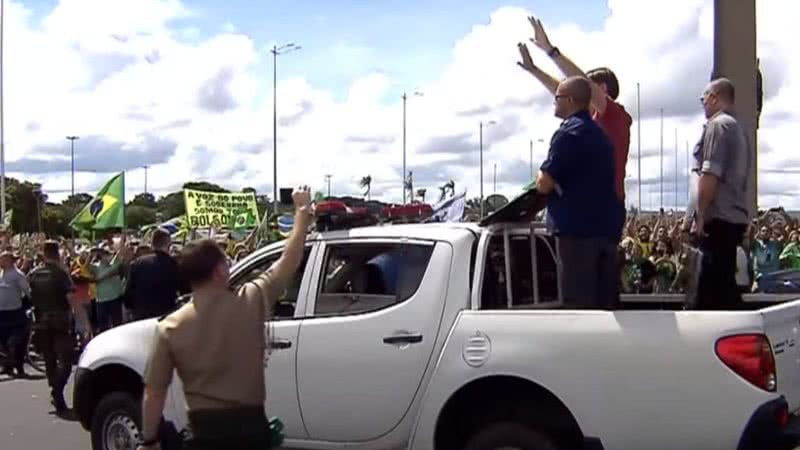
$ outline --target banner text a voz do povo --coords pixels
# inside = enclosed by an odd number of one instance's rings
[[[257,227],[259,223],[257,205],[254,193],[220,193],[185,189],[184,194],[187,219],[191,228],[202,228],[206,227],[217,228],[230,228],[237,229]]]

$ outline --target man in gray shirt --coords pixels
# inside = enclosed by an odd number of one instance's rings
[[[16,258],[12,251],[6,250],[0,253],[0,345],[10,356],[9,361],[5,362],[7,366],[2,368],[2,374],[12,374],[13,369],[16,369],[18,377],[25,377],[24,366],[24,354],[26,341],[25,334],[27,323],[27,318],[22,298],[30,296],[30,288],[26,278],[17,268],[15,262]]]
[[[743,300],[736,284],[736,248],[741,243],[752,215],[747,203],[748,175],[755,157],[742,128],[734,115],[735,88],[727,78],[718,78],[708,84],[701,99],[707,120],[702,136],[695,148],[694,185],[690,212],[694,218],[694,230],[702,257],[695,301],[697,309],[737,309]]]

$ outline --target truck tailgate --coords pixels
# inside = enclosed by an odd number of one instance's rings
[[[800,320],[800,300],[792,301],[762,309],[758,312],[762,313],[765,331],[773,348],[777,374],[777,388],[779,393],[785,396],[789,406],[789,410],[793,412],[800,409],[800,338],[799,334]]]

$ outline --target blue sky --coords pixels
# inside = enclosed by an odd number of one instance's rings
[[[263,48],[265,57],[256,71],[263,74],[267,86],[271,79],[272,61],[265,49],[272,44],[294,42],[304,47],[300,52],[278,58],[278,79],[304,74],[311,85],[332,91],[339,100],[344,96],[353,79],[373,71],[387,72],[396,82],[390,98],[436,78],[451,56],[453,45],[476,25],[487,23],[491,12],[502,6],[519,6],[535,11],[553,25],[562,22],[573,22],[588,30],[600,29],[608,13],[605,0],[533,0],[511,3],[500,0],[333,0],[270,0],[264,1],[242,0],[188,0],[183,4],[192,11],[192,16],[173,22],[172,27],[191,31],[192,39],[203,39],[218,33],[229,23],[238,31],[251,37],[259,48]],[[24,2],[41,19],[55,7],[57,0],[34,0]]]
[[[332,173],[335,192],[359,193],[358,181],[368,173],[374,178],[373,195],[386,199],[401,199],[401,92],[420,88],[427,95],[412,102],[408,123],[408,162],[414,169],[416,185],[433,189],[450,178],[473,195],[478,189],[478,122],[488,117],[499,121],[488,133],[485,160],[498,163],[498,191],[513,193],[530,180],[529,139],[548,137],[559,124],[552,114],[552,100],[542,87],[516,67],[516,42],[531,33],[524,20],[524,10],[541,17],[556,44],[583,68],[600,65],[613,67],[621,81],[622,103],[634,115],[636,83],[642,84],[642,172],[649,190],[658,175],[659,107],[667,111],[665,125],[671,145],[673,129],[679,129],[679,142],[695,140],[703,119],[696,100],[706,81],[712,57],[713,0],[677,0],[670,2],[631,0],[451,0],[326,0],[181,0],[191,14],[175,19],[175,8],[164,7],[163,0],[6,0],[6,4],[33,10],[33,17],[10,14],[7,31],[7,162],[19,178],[41,181],[49,192],[65,192],[70,188],[69,163],[46,149],[65,149],[65,134],[80,134],[80,167],[104,170],[76,176],[76,187],[90,192],[107,179],[107,172],[150,165],[149,189],[162,195],[189,179],[206,179],[235,189],[255,183],[259,189],[272,190],[272,58],[267,49],[274,43],[297,42],[303,50],[279,57],[279,182],[324,184],[324,174]],[[761,168],[797,167],[797,158],[788,150],[795,135],[796,100],[800,94],[800,63],[790,37],[798,0],[773,0],[759,12],[759,43],[768,94],[759,139],[762,144]],[[772,200],[797,187],[784,185],[780,175],[764,173],[759,182]],[[534,49],[534,58],[547,70],[555,70],[545,56]],[[535,163],[545,157],[546,145],[534,148]],[[629,160],[629,174],[636,174],[637,161]],[[163,58],[144,59],[163,48]],[[128,188],[141,190],[133,176]],[[125,156],[108,159],[113,150]],[[116,34],[134,39],[110,39]]]

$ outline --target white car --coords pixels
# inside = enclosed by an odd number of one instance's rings
[[[565,309],[560,299],[551,237],[536,224],[417,224],[359,228],[311,235],[306,246],[306,258],[293,286],[282,296],[272,328],[271,354],[266,365],[267,413],[284,422],[287,448],[321,449],[482,449],[517,448],[526,450],[623,449],[789,449],[798,443],[793,412],[800,408],[800,302],[765,296],[748,298],[748,311],[683,311],[678,296],[624,298],[624,308],[616,311]],[[132,448],[138,436],[142,377],[156,320],[147,320],[112,329],[91,341],[79,360],[74,393],[75,408],[83,427],[91,432],[94,450]],[[168,448],[188,422],[180,380],[176,377],[169,394],[162,434]],[[233,268],[233,284],[238,286],[278,259],[282,249],[280,242],[256,252]]]

